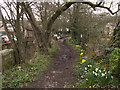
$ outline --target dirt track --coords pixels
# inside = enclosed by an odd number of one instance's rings
[[[73,83],[72,76],[72,69],[73,63],[76,57],[76,54],[74,50],[71,46],[66,44],[67,43],[62,41],[64,40],[60,40],[59,43],[61,49],[55,53],[54,57],[53,58],[52,64],[50,69],[44,72],[43,76],[42,76],[37,80],[31,83],[26,87],[29,88],[65,88],[67,84],[68,85],[71,85],[72,81]]]

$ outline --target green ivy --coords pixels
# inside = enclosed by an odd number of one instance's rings
[[[120,72],[119,70],[120,68],[119,69],[120,63],[120,48],[115,48],[115,50],[111,53],[110,58],[110,70],[112,73],[113,74],[116,76],[118,76]]]

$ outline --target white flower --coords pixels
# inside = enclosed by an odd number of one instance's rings
[[[79,54],[82,55],[83,55],[83,53]]]
[[[54,33],[54,37],[57,37],[59,35],[55,34]]]
[[[87,67],[85,67],[85,70],[87,70]]]
[[[103,72],[101,77],[105,76],[105,74]]]
[[[90,67],[90,65],[87,66]]]
[[[110,73],[110,71],[107,72]]]
[[[106,78],[107,80],[107,75]]]
[[[113,79],[113,76],[110,77]]]
[[[83,76],[80,77],[83,78]]]
[[[60,36],[57,36],[57,39],[60,39]]]
[[[101,72],[101,70],[98,71]]]
[[[95,73],[93,70],[93,75]]]
[[[98,69],[98,68],[96,68],[95,70],[97,73]]]
[[[92,65],[88,65],[91,67],[92,67]]]
[[[104,73],[107,74],[107,72]]]
[[[95,86],[96,85],[93,85],[93,89]]]
[[[97,73],[94,74],[97,76]]]

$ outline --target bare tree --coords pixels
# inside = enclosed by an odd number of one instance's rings
[[[16,14],[14,14],[13,18],[14,18],[13,22],[16,24],[14,26],[12,22],[11,23],[12,27],[13,25],[14,30],[16,33],[17,39],[18,39],[17,43],[19,44],[16,44],[16,48],[18,48],[18,52],[20,59],[24,60],[25,56],[24,52],[25,48],[24,40],[23,36],[24,37],[21,31],[22,31],[20,27],[21,26],[20,24],[20,20],[22,16],[23,12],[24,12],[27,18],[31,24],[37,44],[38,48],[38,51],[43,52],[43,54],[47,54],[48,52],[49,44],[51,39],[50,36],[52,31],[52,27],[57,18],[65,11],[73,4],[78,3],[85,4],[91,6],[95,11],[96,9],[96,7],[107,9],[112,15],[116,14],[119,10],[115,12],[111,12],[113,11],[109,8],[112,6],[108,7],[104,6],[103,3],[104,2],[99,2],[96,4],[93,3],[88,1],[85,1],[81,2],[67,2],[62,6],[57,9],[52,16],[48,19],[46,15],[47,11],[45,7],[45,12],[44,12],[45,14],[43,18],[43,15],[41,19],[44,19],[45,22],[42,22],[42,25],[44,25],[42,29],[41,28],[36,19],[34,15],[34,11],[33,13],[31,6],[32,3],[25,2],[19,3],[21,2],[14,3],[15,11],[16,9]],[[12,15],[14,13],[11,9],[10,5],[8,3],[9,10],[12,11]],[[11,20],[10,17],[9,19]],[[9,18],[9,15],[8,16]],[[46,23],[48,24],[45,24]],[[7,29],[6,30],[7,32]]]
[[[25,54],[25,49],[26,51],[25,46],[25,39],[23,35],[24,35],[22,31],[20,20],[22,16],[23,12],[23,8],[21,7],[20,6],[20,2],[14,3],[15,2],[9,3],[10,2],[5,2],[5,3],[8,8],[8,11],[6,8],[2,7],[2,9],[6,12],[7,16],[7,18],[4,17],[1,11],[2,19],[2,21],[6,32],[8,36],[14,47],[13,47],[15,50],[16,63],[21,63],[21,61],[25,62],[25,57],[26,59]],[[17,40],[18,41],[14,41],[13,37],[12,39],[10,33],[9,34],[9,30],[7,26],[7,23],[10,23],[12,27],[14,32],[15,32]],[[10,11],[10,14],[7,12]],[[11,6],[14,6],[12,8],[11,8]],[[14,8],[14,10],[13,9],[11,9]],[[17,12],[14,12],[14,11],[15,11]]]

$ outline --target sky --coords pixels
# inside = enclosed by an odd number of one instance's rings
[[[109,7],[111,2],[113,2],[112,7],[111,5],[111,10],[114,12],[118,10],[117,3],[119,2],[120,4],[120,0],[83,0],[86,1],[90,1],[94,3],[96,3],[98,1],[105,1],[105,5],[103,5]],[[107,10],[98,8],[95,12],[94,10],[94,13],[99,14],[99,13],[108,12]],[[56,1],[62,1],[60,0],[18,0],[19,1],[51,1],[49,2],[53,1],[51,2]],[[13,1],[11,0],[0,0],[0,4],[4,5],[3,4],[3,1]],[[84,1],[82,0],[76,0],[79,1]],[[71,1],[73,0],[69,0],[67,1]],[[120,16],[120,11],[119,14]],[[17,1],[15,0],[13,0],[15,1]]]
[[[120,0],[103,0],[105,1],[105,5],[104,6],[110,7],[111,2],[113,2],[112,7],[111,5],[111,10],[114,12],[118,10],[118,3],[120,3]],[[102,9],[98,8],[101,10],[93,11],[97,13],[108,12],[106,9]],[[94,2],[100,1],[101,0],[88,0]]]

